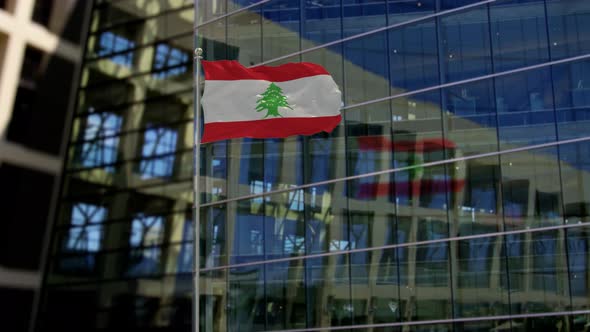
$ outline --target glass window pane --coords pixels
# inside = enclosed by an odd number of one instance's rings
[[[301,22],[302,30],[301,36],[303,49],[333,41],[338,40],[342,38],[342,29],[341,0],[326,0],[321,2],[313,1],[307,1],[303,2],[303,12],[304,18]]]
[[[488,17],[488,11],[486,6],[457,14],[442,17],[439,21],[441,38],[441,47],[442,69],[444,74],[443,78],[444,82],[450,82],[485,75],[491,73],[492,69],[491,62]]]
[[[408,255],[400,258],[400,267],[407,271],[408,283],[406,287],[400,287],[400,293],[401,303],[400,308],[402,315],[401,320],[405,322],[425,320],[443,319],[452,318],[452,308],[448,253],[448,243],[433,244],[408,247]],[[424,234],[418,240],[434,239],[444,234],[445,227],[440,224],[429,226],[430,222],[423,220],[419,234]]]
[[[505,258],[500,255],[502,247],[502,237],[485,237],[451,242],[452,250],[456,250],[457,256],[453,271],[458,286],[454,290],[454,300],[456,304],[455,317],[474,317],[504,315],[509,314],[509,294],[508,289],[499,287],[501,278],[505,277],[505,270],[501,269],[501,263]]]
[[[260,7],[258,7],[232,15],[227,18],[227,43],[237,48],[238,52],[236,59],[245,66],[250,66],[262,62],[262,24],[261,26],[262,18],[260,15]]]
[[[452,224],[454,228],[452,231],[454,235],[461,236],[498,232],[503,229],[503,225],[501,201],[501,177],[499,161],[499,157],[486,157],[456,162],[449,165],[448,169],[455,172],[450,192],[450,204],[453,208],[449,211],[451,219],[456,220]]]
[[[357,1],[351,0],[342,0],[343,32],[345,37],[346,37],[358,34],[385,26],[386,22],[386,0]]]
[[[562,193],[563,197],[565,223],[577,223],[590,221],[590,213],[590,143],[586,142],[579,142],[581,143],[563,145],[559,145],[561,178],[563,189]]]
[[[140,213],[136,218],[132,220],[129,242],[130,247],[137,248],[130,252],[130,259],[128,268],[126,274],[130,276],[152,274],[158,273],[160,269],[159,263],[161,259],[161,250],[160,246],[163,240],[163,234],[164,230],[163,223],[163,218],[159,216],[148,216]]]
[[[95,271],[96,267],[96,253],[102,249],[103,233],[103,222],[107,217],[107,208],[97,205],[82,203],[73,204],[70,218],[71,222],[67,235],[63,241],[63,252],[70,254],[76,254],[71,257],[61,260],[59,268],[65,272],[74,272],[86,273]]]
[[[315,258],[307,260],[306,267],[307,314],[308,320],[308,326],[315,327],[321,327],[342,326],[350,325],[352,321],[353,308],[350,299],[350,282],[348,270],[348,258],[344,255],[340,255],[321,258]]]
[[[444,123],[446,131],[446,139],[453,143],[455,156],[466,156],[489,152],[498,151],[496,125],[497,121],[493,82],[492,80],[485,80],[450,87],[443,89],[444,107]]]
[[[388,102],[383,102],[360,108],[349,109],[344,112],[345,123],[347,130],[347,156],[349,175],[360,175],[390,168],[392,155],[391,150],[391,113]],[[348,197],[360,200],[376,200],[378,196],[385,197],[389,196],[388,175],[366,177],[348,182]]]
[[[306,313],[307,309],[306,300],[305,270],[306,260],[297,260],[292,262],[265,264],[265,307],[266,325],[265,330],[274,330],[306,328]]]
[[[201,281],[200,298],[200,307],[202,308],[200,318],[200,330],[205,331],[220,332],[227,331],[228,316],[231,311],[228,302],[228,285],[227,278],[228,270],[220,270],[222,271],[201,272]],[[183,309],[190,311],[191,305],[190,301],[192,296],[192,277],[184,279],[188,287],[182,293],[187,299],[186,305]],[[189,325],[190,320],[186,320],[184,325]],[[179,280],[175,282],[178,285],[181,278],[175,278]],[[185,314],[184,318],[190,317],[190,314]],[[190,330],[193,326],[187,327],[186,330]],[[182,317],[180,314],[176,315]]]
[[[440,10],[446,10],[453,9],[473,4],[480,2],[483,2],[483,0],[441,0],[440,3]]]
[[[437,85],[440,83],[439,78],[438,51],[436,36],[436,28],[434,19],[422,23],[405,26],[398,29],[389,30],[389,60],[392,95],[418,89]]]
[[[171,153],[174,153],[176,149],[177,139],[177,133],[173,130],[167,128],[157,127],[151,127],[146,130],[144,134],[144,140],[142,150],[142,158],[144,158],[139,165],[139,172],[144,179],[147,179],[157,177],[167,177],[173,175],[175,156]]]
[[[388,24],[391,25],[407,21],[431,14],[433,14],[436,8],[436,0],[388,0]]]
[[[537,0],[529,1],[512,0],[494,3],[490,5],[490,14],[494,70],[499,72],[540,63],[548,60],[549,54],[544,1]]]
[[[590,307],[589,287],[588,283],[589,271],[588,265],[589,251],[589,230],[587,227],[571,228],[566,231],[569,277],[569,281],[571,289],[572,303],[573,310],[586,310]]]
[[[227,319],[228,331],[265,331],[266,308],[264,294],[265,292],[265,272],[264,265],[250,266],[252,267],[232,268],[228,273],[228,278]]]
[[[543,69],[524,72],[512,75],[499,77],[495,79],[496,101],[498,114],[500,149],[507,149],[521,146],[545,143],[556,139],[555,124],[555,116],[553,104],[553,94],[549,83],[552,78],[548,69]]]
[[[111,113],[97,113],[91,114],[85,118],[86,122],[82,139],[86,142],[79,146],[76,152],[79,159],[79,164],[83,167],[93,167],[102,165],[115,163],[117,161],[119,137],[115,136],[120,130],[123,118],[119,115]],[[113,167],[108,167],[104,170],[112,172]]]
[[[559,225],[563,223],[562,210],[561,189],[559,179],[559,169],[556,148],[545,148],[516,153],[501,155],[502,170],[503,204],[506,229],[520,229]]]
[[[387,68],[387,34],[383,32],[375,34],[343,43],[345,62],[344,66],[345,78],[345,85],[344,95],[346,104],[350,105],[383,97],[388,96],[390,92]]]
[[[198,12],[199,16],[196,20],[199,24],[209,20],[213,19],[226,13],[226,0],[211,0],[207,1],[201,1],[197,2],[198,6]]]
[[[547,1],[547,18],[549,30],[549,38],[552,60],[560,59],[590,53],[590,45],[589,41],[590,35],[590,3],[584,0],[556,0],[554,1]]]
[[[565,260],[564,235],[564,231],[549,231],[543,232],[526,233],[514,236],[505,236],[506,243],[505,252],[507,256],[507,269],[510,291],[511,313],[516,314],[542,312],[565,311],[570,302],[567,271],[567,264]]]
[[[299,3],[287,0],[274,0],[262,5],[262,33],[263,37],[262,46],[263,61],[267,61],[282,56],[296,52],[300,50],[300,38],[299,34],[300,28],[300,12]]]
[[[556,111],[558,126],[559,139],[567,139],[587,136],[589,131],[590,109],[590,61],[578,61],[565,64],[557,65],[552,67],[552,72],[555,100]]]

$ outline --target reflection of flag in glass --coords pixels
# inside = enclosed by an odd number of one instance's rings
[[[377,164],[380,160],[380,152],[391,151],[394,155],[394,168],[414,166],[408,170],[391,176],[388,182],[379,181],[379,177],[367,177],[359,179],[356,198],[364,199],[385,196],[395,193],[396,196],[403,195],[420,196],[420,194],[433,194],[449,192],[459,192],[465,186],[465,171],[463,167],[449,169],[450,176],[433,172],[426,172],[422,164],[438,160],[443,160],[443,153],[446,148],[449,158],[456,157],[458,152],[453,142],[442,138],[400,141],[393,142],[384,136],[362,136],[357,139],[359,152],[355,170],[357,174],[366,174],[380,169]]]

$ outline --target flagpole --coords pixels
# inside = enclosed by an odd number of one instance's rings
[[[199,306],[200,304],[200,191],[199,187],[200,167],[200,96],[200,64],[202,57],[203,50],[197,47],[194,52],[195,68],[196,66],[194,82],[195,87],[194,116],[193,127],[194,125],[194,164],[193,187],[193,197],[194,201],[193,216],[193,239],[194,253],[193,262],[194,266],[193,271],[193,326],[195,332],[199,332],[200,316]]]

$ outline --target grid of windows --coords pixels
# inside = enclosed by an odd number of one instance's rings
[[[155,177],[167,177],[172,175],[174,163],[174,154],[176,147],[177,133],[173,130],[166,128],[162,128],[148,127],[144,134],[144,142],[143,144],[140,165],[140,171],[143,179]]]
[[[160,44],[156,47],[153,68],[155,70],[162,70],[154,74],[157,78],[164,78],[171,76],[179,75],[187,72],[189,59],[189,54],[178,49],[169,46],[165,44]]]
[[[132,52],[127,52],[131,49],[135,47],[135,42],[113,32],[107,31],[100,34],[99,41],[99,49],[97,53],[99,57],[100,56],[111,55],[110,59],[115,63],[121,65],[129,67],[132,66],[134,53]]]
[[[106,112],[104,113],[91,114],[86,117],[86,126],[84,130],[83,139],[84,143],[81,144],[79,158],[80,162],[83,167],[94,167],[99,166],[104,168],[105,170],[112,171],[113,167],[108,165],[116,162],[119,137],[114,135],[120,131],[122,118],[115,114]]]
[[[590,3],[582,0],[426,0],[236,1],[197,1],[197,38],[207,60],[235,59],[246,65],[308,61],[324,65],[344,92],[343,122],[333,133],[283,139],[241,139],[201,145],[200,275],[201,331],[503,331],[584,331],[590,322],[589,282],[590,206],[590,89]],[[120,117],[109,124],[114,160],[100,159],[67,168],[59,225],[54,229],[52,262],[63,262],[68,239],[75,225],[67,207],[87,201],[106,209],[93,271],[82,276],[55,269],[48,274],[41,313],[47,328],[60,326],[56,296],[84,294],[88,299],[86,330],[125,326],[131,330],[160,329],[174,331],[191,330],[192,192],[192,104],[189,56],[192,45],[192,9],[190,5],[133,14],[127,1],[101,1],[95,10],[98,21],[118,12],[117,24],[105,21],[90,36],[73,137],[85,136],[95,114]],[[113,36],[131,36],[131,48],[101,41],[112,30]],[[89,143],[72,139],[70,152]],[[101,53],[107,44],[112,51]]]

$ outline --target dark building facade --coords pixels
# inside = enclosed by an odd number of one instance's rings
[[[587,331],[590,324],[590,223],[590,2],[582,0],[339,0],[197,1],[196,11],[192,1],[112,1],[95,1],[66,162],[37,323],[38,330],[83,331],[107,330],[148,331],[190,331],[192,293],[193,55],[195,44],[203,48],[205,60],[235,59],[248,66],[307,61],[327,67],[344,94],[343,121],[332,133],[282,139],[240,139],[200,145],[200,331]]]
[[[30,331],[35,315],[41,284],[46,245],[51,222],[64,159],[64,140],[72,111],[73,99],[77,90],[77,76],[82,58],[81,40],[85,38],[85,28],[90,8],[88,2],[76,0],[59,1],[43,0],[0,0],[0,210],[2,214],[0,220],[0,318],[2,322],[2,330],[20,332]]]

